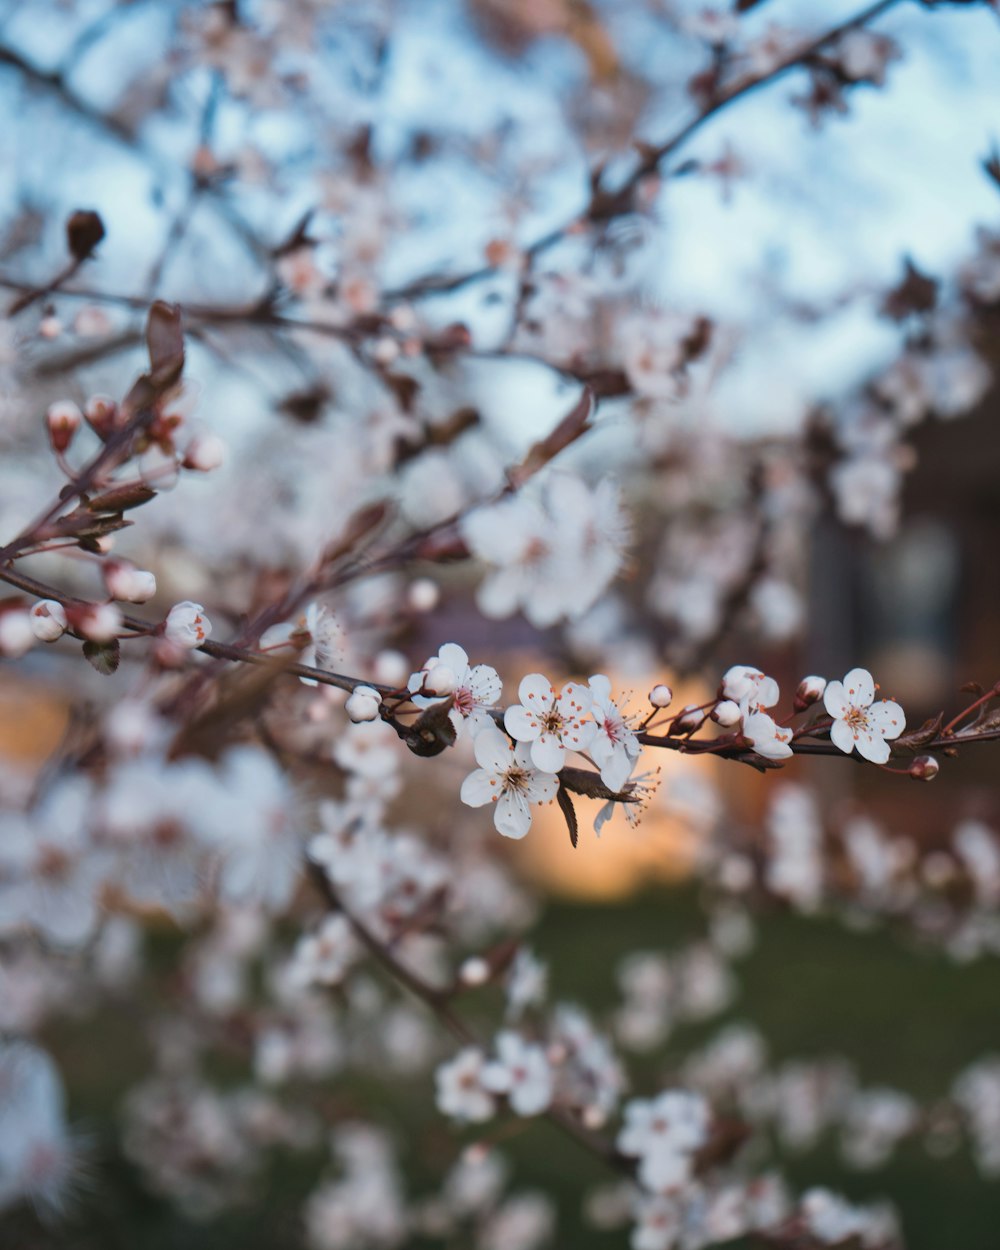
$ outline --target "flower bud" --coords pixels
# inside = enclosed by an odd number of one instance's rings
[[[908,769],[909,774],[914,780],[927,781],[933,780],[938,774],[940,770],[940,765],[937,759],[928,755],[923,755],[914,759]]]
[[[67,626],[67,616],[62,604],[55,600],[47,599],[36,602],[30,610],[31,626],[36,639],[47,642],[54,642],[62,635]]]
[[[110,596],[115,599],[133,603],[144,603],[156,594],[156,581],[153,573],[139,569],[124,560],[113,560],[105,563],[103,568],[105,584]]]
[[[815,675],[803,677],[796,690],[794,707],[796,711],[801,711],[819,701],[824,695],[827,683],[825,678]]]
[[[728,728],[736,726],[742,720],[739,705],[731,700],[723,700],[716,704],[710,715],[722,728]]]
[[[78,406],[71,401],[59,401],[50,405],[46,414],[46,421],[50,443],[55,453],[62,454],[67,450],[82,422],[83,416]]]
[[[437,583],[427,578],[415,580],[410,586],[408,592],[409,603],[415,611],[423,612],[432,611],[439,601],[440,595]]]
[[[593,1131],[598,1131],[605,1127],[608,1118],[606,1112],[600,1107],[596,1105],[588,1105],[583,1111],[581,1118],[584,1126]]]
[[[116,637],[122,626],[122,618],[120,610],[112,603],[90,603],[88,604],[72,604],[67,610],[68,622],[76,632],[89,641],[100,643],[109,642]]]
[[[213,433],[195,434],[184,450],[183,467],[194,471],[209,472],[217,468],[225,461],[226,446],[223,440]]]
[[[664,684],[657,684],[649,692],[649,702],[653,707],[661,709],[668,707],[672,701],[673,697],[673,693],[670,687]]]
[[[18,600],[9,600],[8,605],[0,605],[0,655],[9,658],[17,658],[25,654],[34,644],[36,639],[30,614]]]
[[[104,441],[113,433],[118,423],[118,412],[117,405],[113,399],[100,395],[95,395],[88,400],[84,410],[84,417],[96,434]]]
[[[211,634],[211,623],[205,614],[202,605],[189,601],[182,601],[174,606],[167,615],[163,627],[163,632],[166,639],[177,646],[187,649],[197,649]]]
[[[409,664],[402,652],[391,649],[386,649],[378,653],[374,658],[373,670],[376,680],[383,684],[394,687],[404,685],[409,671]]]
[[[437,663],[426,671],[422,686],[423,692],[433,696],[445,697],[454,693],[457,686],[456,674],[446,664]]]
[[[459,968],[458,978],[462,985],[472,987],[482,986],[490,980],[491,970],[488,962],[480,957],[473,956],[466,959]]]
[[[373,721],[378,718],[381,701],[381,695],[370,686],[356,686],[346,702],[345,707],[348,716],[354,724]]]
[[[707,712],[696,705],[687,705],[675,721],[672,732],[686,733],[693,732],[700,728],[707,718]]]

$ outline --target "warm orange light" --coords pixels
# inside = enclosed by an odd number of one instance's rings
[[[574,798],[580,828],[578,848],[572,849],[564,817],[553,802],[538,809],[529,835],[519,849],[516,865],[548,893],[581,898],[610,899],[627,896],[655,881],[673,881],[690,873],[701,836],[695,824],[670,806],[672,780],[690,774],[692,769],[709,784],[715,780],[719,763],[711,759],[693,760],[670,751],[645,751],[639,770],[660,768],[659,787],[636,829],[630,828],[620,811],[604,827],[599,839],[593,834],[593,820],[599,809],[598,801]],[[670,711],[706,701],[713,693],[702,683],[690,682],[673,686],[676,695]],[[612,676],[613,687],[620,689],[635,682],[616,682]]]

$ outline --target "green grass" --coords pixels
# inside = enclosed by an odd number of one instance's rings
[[[958,967],[939,954],[882,931],[855,933],[834,922],[773,913],[761,920],[756,949],[738,964],[740,995],[724,1016],[672,1036],[665,1054],[636,1065],[636,1093],[653,1092],[654,1072],[730,1019],[747,1021],[764,1033],[773,1060],[842,1054],[852,1061],[866,1084],[889,1083],[928,1103],[945,1094],[953,1077],[965,1064],[1000,1046],[1000,969],[994,960]],[[297,1214],[321,1167],[317,1156],[277,1156],[247,1205],[205,1225],[186,1220],[145,1190],[114,1144],[121,1093],[142,1075],[148,1057],[141,1004],[123,1002],[92,1020],[61,1025],[49,1040],[68,1078],[73,1118],[83,1120],[92,1137],[93,1181],[78,1197],[66,1222],[45,1228],[26,1211],[0,1218],[0,1245],[6,1250],[289,1250],[302,1244]],[[782,1160],[787,1177],[800,1187],[823,1182],[858,1199],[889,1196],[900,1209],[910,1250],[1000,1250],[1000,1185],[982,1180],[963,1149],[945,1161],[931,1159],[918,1141],[906,1145],[887,1168],[863,1175],[843,1168],[830,1141],[805,1156]],[[598,1015],[615,1004],[615,966],[630,949],[670,950],[704,933],[693,890],[674,890],[611,906],[552,905],[533,938],[536,952],[551,963],[554,995],[578,1001]],[[599,1165],[550,1125],[535,1122],[516,1125],[503,1142],[518,1185],[548,1191],[560,1208],[559,1248],[595,1250],[626,1245],[625,1234],[597,1234],[585,1228],[579,1215],[585,1189],[605,1179]],[[371,1077],[338,1079],[325,1094],[364,1108],[398,1137],[413,1193],[427,1192],[456,1153],[461,1140],[433,1113],[429,1087],[418,1082],[389,1090]],[[170,942],[156,950],[157,965],[169,970]]]

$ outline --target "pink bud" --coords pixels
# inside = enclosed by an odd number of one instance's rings
[[[937,759],[927,754],[914,759],[908,769],[909,775],[916,780],[927,781],[933,780],[938,774],[940,770],[940,765]]]
[[[708,715],[706,711],[694,705],[687,705],[674,723],[673,732],[693,732],[702,726]]]
[[[437,584],[429,578],[421,578],[411,584],[408,591],[408,598],[413,610],[422,612],[431,611],[438,603],[440,596]]]
[[[445,697],[455,692],[457,684],[456,674],[445,664],[438,663],[426,671],[422,687],[423,692],[429,695]]]
[[[673,697],[673,693],[670,687],[664,684],[658,684],[653,687],[649,693],[649,701],[652,706],[660,709],[668,707],[672,701]]]
[[[723,728],[729,728],[738,724],[742,718],[739,706],[731,700],[721,700],[714,708],[711,713],[712,718]]]
[[[226,445],[222,439],[211,433],[195,435],[187,445],[182,463],[184,468],[201,472],[209,472],[219,467],[225,459]]]
[[[374,689],[367,686],[357,686],[348,698],[345,705],[345,709],[352,723],[360,723],[377,720],[379,714],[379,710],[381,703],[381,695]]]
[[[0,605],[0,654],[8,658],[17,658],[23,655],[34,645],[36,638],[33,628],[30,614],[18,600],[10,600],[7,605]]]
[[[84,410],[84,415],[88,423],[97,435],[104,441],[112,434],[118,424],[118,412],[117,405],[113,399],[105,396],[95,395],[88,400]]]
[[[825,678],[815,675],[810,675],[802,679],[797,688],[795,696],[795,711],[801,711],[820,700],[824,695],[827,683]]]
[[[32,629],[36,638],[46,642],[54,642],[62,635],[67,626],[67,618],[65,610],[59,602],[47,599],[36,602],[31,609],[30,613]]]
[[[61,454],[67,450],[82,422],[83,416],[78,406],[71,401],[59,401],[49,406],[46,416],[46,420],[50,442],[54,451]]]
[[[69,625],[87,640],[100,643],[108,642],[116,637],[122,626],[122,618],[120,610],[113,603],[91,604],[72,604],[67,609],[67,617]]]
[[[103,569],[105,584],[111,598],[133,603],[144,603],[156,594],[156,581],[153,573],[139,569],[127,561],[121,560],[106,561]]]

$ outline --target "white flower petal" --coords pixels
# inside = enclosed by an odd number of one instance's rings
[[[448,667],[460,679],[468,669],[468,655],[460,645],[453,643],[446,643],[441,646],[438,653],[440,662]]]
[[[862,668],[854,668],[844,678],[843,685],[849,700],[854,706],[867,707],[873,702],[875,694],[874,682],[870,672]]]
[[[830,735],[833,742],[840,750],[847,754],[852,754],[855,743],[855,734],[845,720],[836,720],[831,728]]]
[[[519,742],[534,741],[542,733],[541,724],[533,708],[527,708],[522,705],[513,705],[507,708],[504,717],[504,725],[510,735]]]
[[[548,678],[541,674],[535,673],[524,677],[519,685],[518,694],[520,703],[532,709],[540,711],[551,707],[555,700],[555,692]]]
[[[506,791],[499,799],[494,808],[494,823],[497,830],[504,836],[516,839],[524,838],[531,824],[531,813],[529,804],[523,796],[514,791]]]
[[[602,674],[597,674],[590,677],[589,684],[593,699],[594,705],[607,706],[611,700],[611,684],[609,678]]]
[[[560,713],[566,718],[581,717],[589,714],[592,704],[592,695],[589,689],[577,683],[567,683],[558,698],[556,705]]]
[[[466,777],[461,785],[460,796],[462,802],[472,807],[478,807],[489,803],[498,792],[499,788],[495,776],[483,769],[478,769]]]
[[[860,731],[856,744],[859,754],[864,758],[876,764],[883,764],[887,762],[890,756],[890,748],[887,742],[879,735]]]
[[[824,703],[827,713],[837,720],[841,720],[851,708],[843,685],[840,681],[829,681],[824,692]]]
[[[512,752],[507,736],[495,725],[487,725],[476,736],[474,743],[474,752],[476,760],[480,767],[495,773],[504,771],[511,764]]]
[[[526,784],[526,795],[530,802],[538,803],[550,801],[555,797],[559,784],[558,778],[550,773],[534,771]]]
[[[899,737],[906,727],[905,715],[902,708],[895,702],[888,700],[882,700],[872,704],[869,713],[869,721],[871,725],[882,737],[890,740]]]
[[[531,760],[535,767],[546,773],[556,773],[565,765],[566,749],[555,735],[545,733],[541,735],[532,745],[531,752]]]
[[[623,747],[617,747],[612,752],[610,756],[601,768],[601,779],[604,785],[617,793],[621,791],[632,772],[633,762]]]

